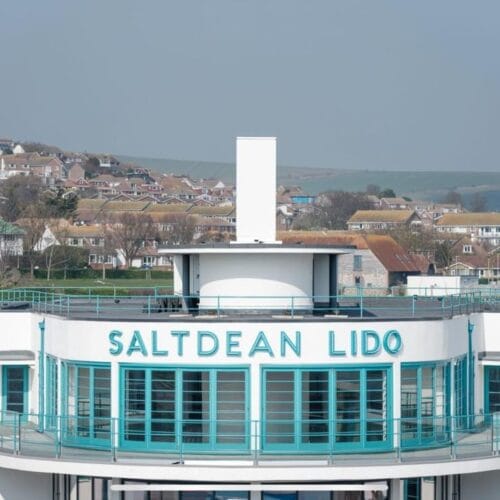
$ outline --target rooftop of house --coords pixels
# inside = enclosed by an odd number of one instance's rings
[[[359,250],[371,250],[377,258],[389,272],[420,272],[422,263],[415,260],[391,237],[387,235],[381,235],[363,234],[346,231],[288,231],[278,233],[278,239],[287,244],[324,245],[354,247]]]
[[[24,230],[16,225],[4,220],[0,218],[0,235],[22,235],[26,232]]]
[[[348,221],[348,223],[367,222],[376,222],[403,223],[408,221],[415,213],[413,210],[358,210]]]
[[[384,197],[380,200],[387,204],[393,204],[404,205],[408,205],[409,202],[403,198],[401,197]]]
[[[448,213],[443,215],[436,223],[437,226],[466,226],[493,225],[500,226],[500,212],[470,212],[468,213]]]

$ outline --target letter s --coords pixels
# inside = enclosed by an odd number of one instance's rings
[[[109,352],[112,355],[120,355],[123,350],[123,346],[122,342],[117,338],[122,337],[122,332],[117,330],[114,330],[110,332],[109,336],[109,340],[112,345],[112,347],[110,347]]]

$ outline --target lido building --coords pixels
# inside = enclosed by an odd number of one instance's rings
[[[338,257],[354,250],[348,247],[280,243],[276,238],[276,139],[267,138],[237,138],[237,241],[226,244],[164,248],[163,252],[174,256],[174,293],[124,296],[59,294],[22,289],[1,291],[0,375],[2,393],[0,411],[0,497],[7,499],[332,500],[498,499],[500,489],[500,320],[497,295],[489,291],[441,295],[437,289],[408,296],[367,297],[362,290],[345,297],[337,289]]]

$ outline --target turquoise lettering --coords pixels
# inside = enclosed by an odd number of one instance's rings
[[[374,355],[378,353],[380,349],[380,337],[375,331],[371,330],[361,330],[361,348],[362,354],[367,356],[370,355]],[[370,347],[370,343],[372,344]]]
[[[219,347],[219,343],[218,339],[214,333],[209,331],[198,331],[198,356],[212,356],[217,352]],[[212,344],[211,348],[204,349],[204,339],[211,339]]]
[[[240,344],[239,340],[235,340],[241,338],[242,334],[241,331],[226,331],[226,355],[229,356],[240,357],[242,354],[240,350],[234,350],[239,348]]]
[[[144,356],[148,356],[147,350],[140,332],[135,329],[126,354],[129,356],[135,352],[140,352]]]
[[[171,335],[174,337],[177,337],[177,352],[178,356],[182,357],[183,355],[183,343],[184,337],[188,337],[191,333],[188,331],[171,331]]]
[[[299,358],[301,354],[301,332],[296,330],[295,335],[295,341],[293,342],[287,334],[283,331],[281,331],[281,357],[286,357],[286,349],[287,345]]]
[[[158,334],[156,330],[152,330],[152,355],[155,356],[168,356],[168,351],[166,350],[159,350],[158,347]]]
[[[122,342],[118,339],[123,335],[121,331],[115,330],[114,330],[109,333],[109,340],[112,345],[112,346],[109,350],[110,354],[115,356],[121,354],[123,350],[123,346]]]
[[[333,330],[329,330],[329,355],[332,356],[345,356],[346,354],[345,350],[336,350],[335,347],[335,333]]]
[[[354,330],[352,330],[350,335],[351,337],[351,354],[352,356],[356,356],[357,354],[357,332]]]
[[[255,340],[249,352],[249,356],[252,357],[258,352],[263,352],[267,353],[270,357],[274,357],[274,353],[270,345],[264,332],[260,331]]]
[[[383,346],[386,352],[390,354],[397,354],[401,350],[402,344],[402,339],[400,333],[396,330],[390,330],[385,333],[383,340]]]

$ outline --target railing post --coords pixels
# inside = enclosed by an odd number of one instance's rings
[[[147,302],[148,314],[148,318],[151,314],[151,296],[149,295],[148,294],[147,299],[148,299]]]
[[[18,427],[18,446],[17,453],[18,455],[21,454],[21,441],[22,437],[21,422],[21,418],[22,414],[20,413],[18,413],[16,419],[17,417]]]
[[[295,308],[294,300],[294,296],[292,296],[291,299],[291,317],[293,320],[294,316],[294,306]]]
[[[116,417],[111,419],[111,424],[110,428],[111,436],[110,435],[111,443],[112,461],[115,462],[117,461],[116,450],[117,450],[118,432],[118,420]]]
[[[363,293],[361,290],[360,301],[360,318],[363,318],[364,312],[363,313],[364,308],[363,299]]]
[[[56,458],[61,458],[62,446],[62,416],[57,414],[56,419]]]
[[[99,316],[99,295],[97,295],[96,298],[96,314],[98,318]]]
[[[218,294],[217,299],[217,317],[219,320],[220,316],[220,297]]]

